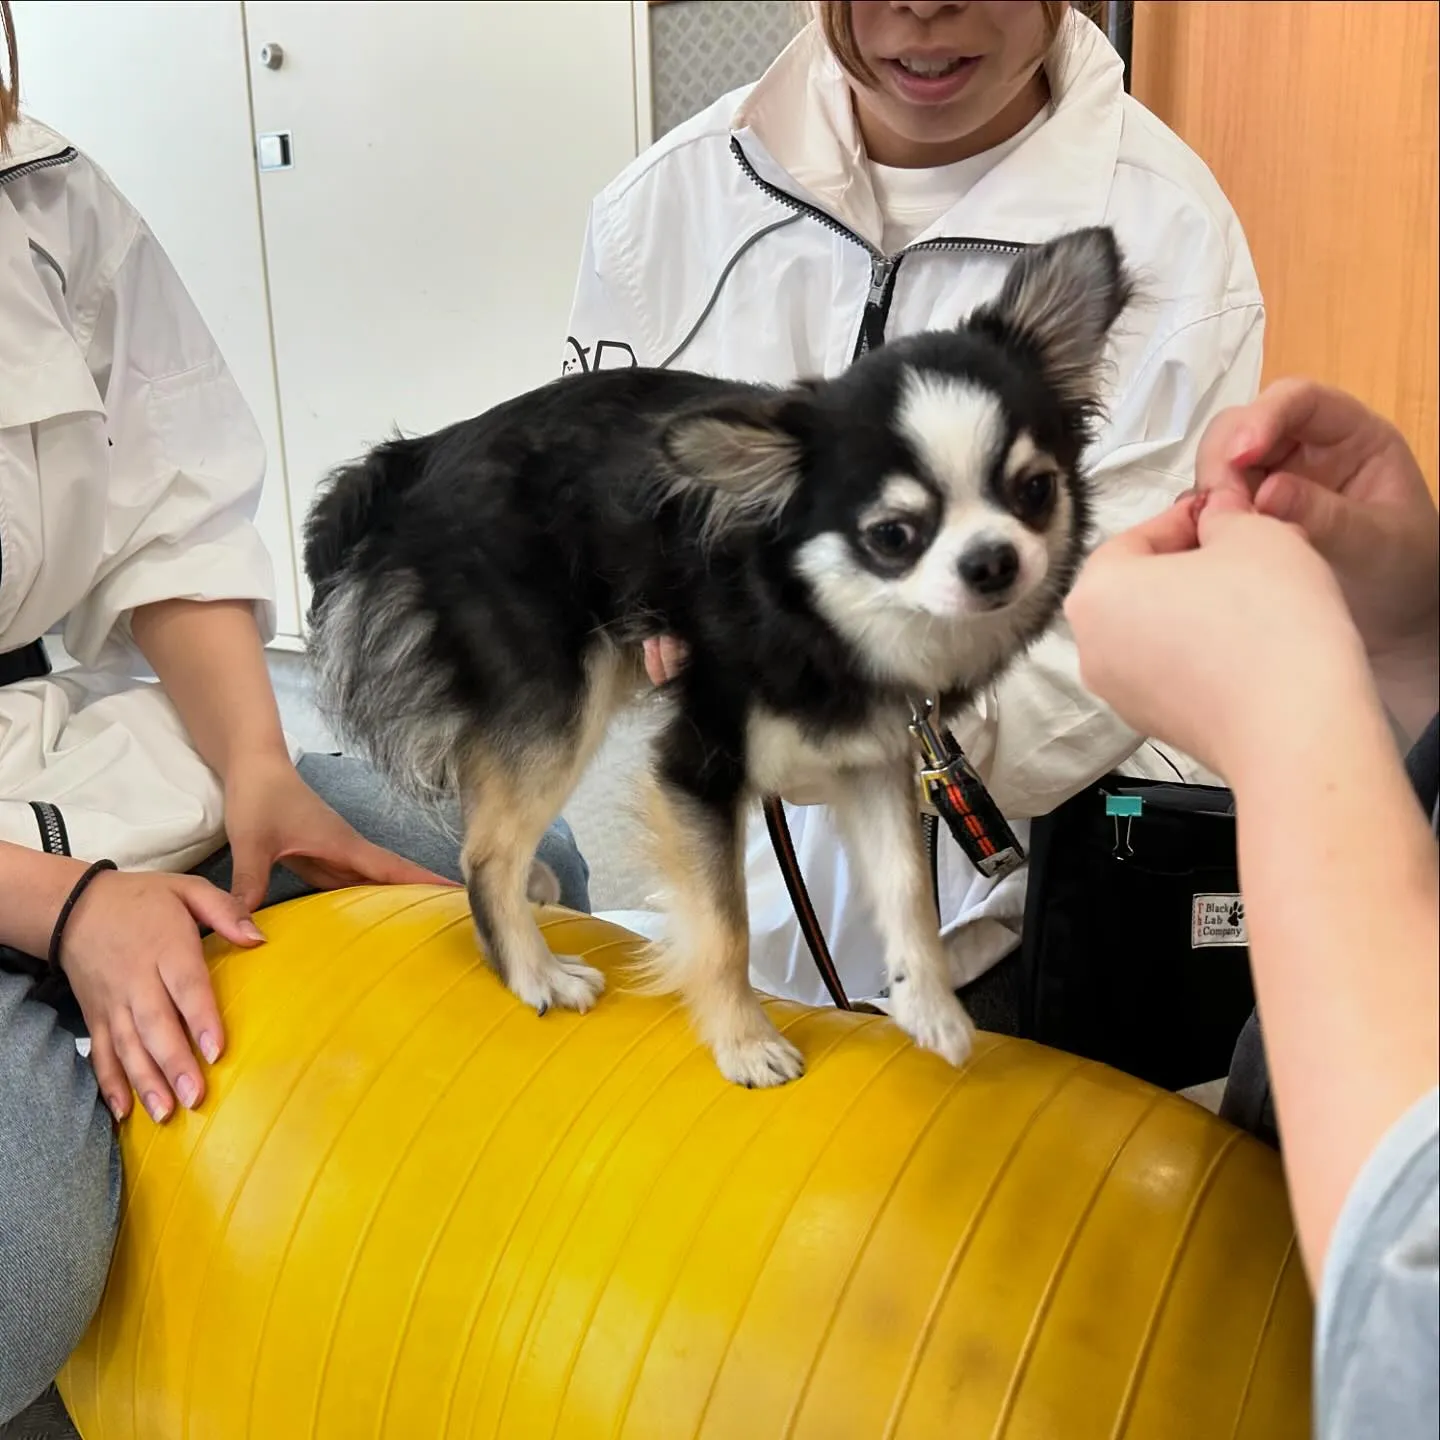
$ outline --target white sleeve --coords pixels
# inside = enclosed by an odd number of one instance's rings
[[[1197,443],[1210,419],[1223,409],[1250,401],[1258,390],[1262,357],[1264,309],[1255,304],[1231,308],[1184,327],[1157,346],[1113,405],[1105,432],[1087,460],[1094,499],[1094,545],[1162,511],[1192,484]],[[1062,618],[1022,660],[979,696],[975,707],[950,718],[958,740],[987,782],[999,808],[1013,820],[1043,815],[1129,759],[1144,741],[1081,684],[1074,640]]]
[[[638,354],[635,327],[624,318],[622,305],[602,271],[597,234],[597,207],[592,205],[588,220],[561,368],[565,375],[600,369],[622,368],[645,363]]]
[[[128,617],[136,607],[166,599],[253,600],[264,639],[274,633],[274,581],[271,560],[253,521],[265,473],[265,452],[259,430],[196,307],[157,240],[141,222],[100,299],[86,360],[105,405],[110,461],[107,514],[113,529],[101,567],[83,601],[67,617],[65,647],[81,664],[94,665],[104,653],[129,651]]]

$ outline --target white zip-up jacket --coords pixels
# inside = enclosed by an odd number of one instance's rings
[[[772,384],[841,372],[867,342],[953,324],[996,291],[1017,249],[1084,225],[1111,225],[1142,282],[1144,297],[1116,333],[1106,427],[1089,455],[1099,533],[1106,537],[1160,511],[1191,484],[1197,438],[1216,411],[1254,397],[1260,371],[1264,306],[1239,221],[1202,161],[1123,89],[1121,63],[1099,30],[1071,11],[1048,66],[1053,101],[1045,119],[984,175],[951,211],[896,256],[882,253],[883,224],[842,73],[812,24],[753,88],[727,96],[662,139],[623,172],[592,204],[564,360],[565,372],[629,364],[677,367]],[[1163,757],[1084,689],[1071,639],[1062,623],[955,722],[956,735],[1012,821],[1042,815],[1116,767],[1161,778],[1205,778],[1185,756]],[[787,815],[812,899],[851,997],[874,996],[884,982],[879,944],[827,810],[789,805]],[[957,984],[973,978],[1014,947],[1023,915],[1025,871],[996,884],[980,878],[948,838],[941,845],[941,909]],[[756,819],[748,843],[753,979],[763,989],[823,1004],[824,994],[802,940],[762,823]]]
[[[140,868],[186,869],[223,844],[223,793],[129,638],[129,614],[138,606],[170,598],[254,600],[263,634],[273,631],[272,563],[252,522],[264,473],[265,450],[257,427],[200,316],[153,234],[100,170],[48,128],[27,119],[12,129],[0,162],[0,654],[19,650],[60,627],[75,669],[0,687],[0,840]]]

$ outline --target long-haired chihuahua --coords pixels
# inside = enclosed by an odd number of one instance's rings
[[[1080,460],[1097,422],[1108,333],[1130,298],[1130,280],[1111,231],[1078,230],[1021,254],[996,297],[952,331],[919,333],[864,355],[840,377],[777,389],[646,367],[567,377],[430,436],[390,441],[334,475],[308,520],[304,563],[315,595],[309,624],[322,704],[341,732],[415,797],[460,796],[467,819],[462,861],[475,925],[496,973],[528,1006],[588,1009],[603,989],[598,971],[547,949],[528,902],[533,852],[590,761],[614,713],[642,692],[642,641],[665,632],[688,647],[688,664],[658,697],[668,714],[653,744],[648,808],[668,889],[669,940],[653,961],[661,983],[681,993],[725,1076],[748,1086],[780,1085],[802,1073],[802,1055],[774,1029],[750,985],[741,834],[748,803],[800,781],[827,789],[883,937],[894,1019],[920,1044],[959,1065],[969,1053],[973,1028],[951,985],[935,922],[917,806],[910,700],[922,695],[953,713],[1050,626],[1086,546],[1088,498]]]

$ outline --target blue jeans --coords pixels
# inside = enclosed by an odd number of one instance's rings
[[[109,1113],[100,1101],[90,1065],[74,1048],[79,1014],[67,989],[51,1005],[36,999],[31,977],[4,968],[5,954],[0,951],[0,1425],[20,1411],[46,1388],[82,1336],[98,1303],[106,1278],[117,1223],[121,1183],[120,1158]],[[458,881],[459,811],[436,820],[398,802],[363,762],[335,756],[307,755],[298,766],[307,783],[367,839]],[[537,851],[559,880],[562,904],[588,911],[588,868],[567,825],[558,820]],[[277,866],[265,902],[270,905],[308,893],[309,887],[290,871]],[[195,872],[228,889],[231,856],[227,846],[197,866]]]

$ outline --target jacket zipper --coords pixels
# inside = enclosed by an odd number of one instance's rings
[[[870,258],[870,285],[851,362],[868,351],[883,346],[896,275],[905,256],[920,251],[947,251],[1016,256],[1031,247],[1025,243],[958,237],[916,242],[891,256],[886,255],[858,234],[818,207],[799,199],[762,178],[754,168],[736,138],[732,135],[730,147],[732,155],[748,179],[766,195],[796,212],[804,215],[862,248]]]
[[[67,830],[60,809],[50,802],[31,801],[30,805],[38,826],[42,847],[46,854],[66,856],[71,854]]]
[[[73,146],[67,146],[64,150],[52,156],[41,157],[4,170],[0,170],[0,185],[23,178],[38,171],[70,163],[77,158],[78,152]]]
[[[802,201],[760,177],[735,137],[731,136],[731,153],[742,171],[761,192],[795,212],[812,218],[820,225],[860,246],[870,258],[870,284],[851,361],[885,343],[885,330],[893,298],[896,275],[905,255],[918,251],[948,251],[1017,256],[1030,247],[1025,243],[956,237],[917,242],[888,257],[855,232],[818,207]],[[940,910],[938,866],[938,817],[926,813],[921,816],[929,867],[931,888],[938,917]],[[820,956],[830,959],[822,937],[820,951],[807,933],[806,938],[822,974],[826,973]],[[789,874],[782,858],[781,867],[789,882]]]

